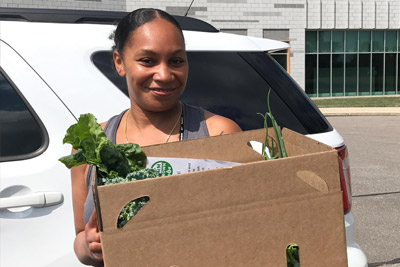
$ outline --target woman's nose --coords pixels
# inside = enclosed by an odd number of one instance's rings
[[[165,82],[169,82],[173,80],[174,78],[174,76],[169,66],[165,63],[160,63],[162,64],[159,64],[154,74],[153,79],[158,81]]]

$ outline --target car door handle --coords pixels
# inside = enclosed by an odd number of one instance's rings
[[[23,207],[29,206],[37,208],[41,208],[45,207],[59,204],[63,202],[63,194],[60,192],[37,192],[32,194],[21,196],[13,196],[5,198],[0,198],[0,209],[5,209]]]

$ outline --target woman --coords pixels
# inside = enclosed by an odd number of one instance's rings
[[[173,17],[163,11],[154,9],[139,9],[132,12],[122,19],[115,32],[113,58],[116,70],[121,76],[126,77],[130,99],[130,108],[119,115],[115,116],[101,126],[107,127],[108,136],[113,143],[136,143],[142,146],[231,133],[240,131],[239,126],[231,120],[199,108],[180,103],[179,98],[184,91],[188,75],[188,65],[183,34],[179,25]],[[82,263],[97,266],[102,266],[102,249],[92,202],[91,195],[88,191],[87,179],[89,167],[82,165],[71,169],[74,212],[76,235],[74,246],[75,252]]]

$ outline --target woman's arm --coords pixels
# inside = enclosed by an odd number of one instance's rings
[[[215,136],[224,134],[228,134],[241,131],[241,128],[232,120],[222,116],[214,114],[210,112],[205,110],[205,117],[207,126],[210,136]]]
[[[84,223],[84,205],[87,197],[88,191],[86,183],[86,179],[89,165],[85,164],[71,168],[72,197],[73,201],[74,219],[76,236],[74,242],[74,251],[78,258],[83,264],[95,266],[103,266],[102,247],[101,245],[100,234],[98,230],[97,219],[95,211],[92,214],[87,224]],[[104,128],[107,122],[104,122],[100,124],[104,130]],[[74,148],[71,153],[75,152]]]
[[[100,235],[97,228],[97,221],[95,211],[91,216],[89,221],[85,226],[83,217],[84,211],[84,205],[88,192],[86,184],[86,176],[88,168],[88,165],[81,165],[76,167],[71,168],[72,188],[73,205],[74,213],[74,218],[76,235],[74,243],[74,250],[78,258],[83,264],[97,266],[103,266],[102,259],[102,251],[100,239]]]

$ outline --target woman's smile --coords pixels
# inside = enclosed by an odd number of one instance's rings
[[[148,88],[150,92],[151,92],[159,96],[167,96],[172,94],[175,89],[173,87],[172,89],[168,88]]]

